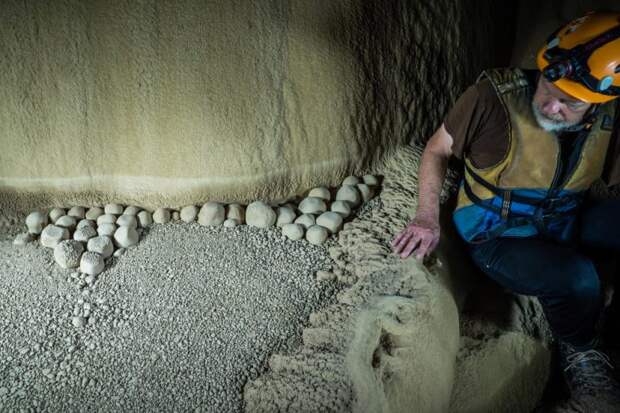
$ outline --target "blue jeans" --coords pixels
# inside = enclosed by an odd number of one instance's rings
[[[615,253],[620,252],[620,200],[605,200],[585,204],[580,212],[575,242],[568,244],[560,244],[544,237],[521,238],[501,237],[479,244],[470,244],[470,253],[477,266],[486,274],[508,290],[519,294],[536,296],[542,305],[546,317],[555,336],[577,347],[586,346],[596,336],[595,327],[603,306],[603,300],[599,276],[590,256],[583,251],[590,249]]]

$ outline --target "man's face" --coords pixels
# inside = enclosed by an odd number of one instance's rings
[[[536,119],[539,126],[548,131],[561,131],[577,124],[581,121],[591,105],[567,95],[541,75],[532,102],[532,108]]]

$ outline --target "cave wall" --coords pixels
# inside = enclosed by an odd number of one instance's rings
[[[336,2],[324,0],[204,1],[1,0],[0,35],[0,203],[11,208],[111,202],[134,203],[147,207],[192,205],[210,200],[228,201],[273,200],[297,195],[317,184],[334,185],[346,175],[363,171],[400,143],[425,140],[440,123],[450,104],[484,67],[507,64],[511,43],[514,6],[491,7],[492,3],[443,0],[434,2],[344,0]]]

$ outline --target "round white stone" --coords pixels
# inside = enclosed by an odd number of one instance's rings
[[[13,241],[13,245],[19,246],[23,246],[30,242],[34,240],[33,234],[29,233],[22,233],[17,235]]]
[[[306,240],[311,243],[315,245],[320,245],[328,238],[328,233],[327,229],[318,225],[314,225],[307,229],[306,234]]]
[[[336,212],[329,211],[320,215],[316,220],[316,224],[321,226],[327,229],[331,234],[337,233],[340,229],[343,223],[343,219],[341,215]]]
[[[348,176],[343,180],[342,185],[352,185],[354,186],[360,183],[360,179],[358,177],[354,176]]]
[[[85,218],[85,207],[75,206],[71,208],[70,208],[67,214],[69,216],[76,218],[76,220],[80,220]]]
[[[64,240],[59,243],[54,249],[54,257],[56,262],[63,268],[73,268],[77,267],[80,263],[80,257],[84,251],[84,247],[82,243],[78,241],[74,240]]]
[[[326,204],[324,199],[315,197],[308,197],[301,201],[298,207],[299,211],[303,214],[318,214],[326,211],[327,209]]]
[[[308,197],[314,197],[323,199],[329,202],[331,198],[331,194],[328,188],[324,187],[318,187],[313,189],[308,193]]]
[[[115,251],[113,255],[118,258],[119,257],[125,253],[126,249],[127,248],[119,248],[119,249]]]
[[[63,240],[69,239],[69,231],[65,228],[50,224],[45,227],[41,233],[40,241],[43,246],[51,248],[54,248]]]
[[[373,191],[372,190],[368,185],[362,183],[357,185],[357,187],[361,195],[363,202],[366,202],[371,199],[373,195]]]
[[[238,224],[237,220],[229,218],[223,222],[223,226],[227,228],[232,228],[237,226]]]
[[[278,207],[277,212],[276,227],[282,227],[287,224],[293,223],[296,218],[296,214],[293,209],[285,206],[280,206],[282,207]]]
[[[79,316],[73,316],[72,319],[72,325],[76,328],[81,328],[85,326],[87,322],[87,320],[85,317]]]
[[[243,223],[245,219],[245,211],[243,206],[239,204],[231,204],[226,207],[227,211],[226,218],[231,219],[235,219],[239,224],[243,224]]]
[[[140,208],[139,208],[136,206],[128,206],[124,209],[123,214],[124,215],[130,215],[134,216],[136,215],[140,212]]]
[[[304,234],[304,226],[300,224],[291,223],[289,224],[285,224],[282,228],[282,234],[292,240],[299,240],[303,238]]]
[[[361,201],[361,196],[356,186],[348,185],[343,185],[338,191],[336,195],[336,200],[346,201],[350,203],[353,208],[359,205]]]
[[[92,207],[86,212],[85,217],[86,219],[93,220],[97,220],[98,217],[104,214],[104,210],[102,208],[98,207]]]
[[[78,229],[89,226],[96,230],[97,225],[96,225],[95,221],[87,219],[81,219],[77,224],[76,229]]]
[[[75,228],[77,224],[76,219],[72,216],[65,215],[57,219],[55,223],[56,226],[63,227],[68,229],[71,230]]]
[[[126,226],[134,228],[134,229],[137,228],[137,221],[135,216],[131,215],[125,215],[123,214],[117,218],[116,223],[119,226]]]
[[[275,212],[270,206],[265,203],[261,201],[255,201],[247,206],[245,214],[246,216],[246,222],[248,225],[260,228],[267,228],[273,226],[276,222],[277,217]]]
[[[126,248],[137,244],[139,240],[139,235],[135,228],[130,227],[126,226],[120,226],[114,234],[114,239],[119,247]]]
[[[88,240],[87,247],[87,251],[95,252],[99,254],[104,258],[108,258],[113,254],[114,250],[114,246],[112,240],[109,236],[98,236]]]
[[[198,215],[198,223],[202,225],[213,226],[221,225],[226,218],[225,208],[221,203],[211,201],[204,204],[201,208]]]
[[[98,235],[103,236],[113,236],[113,235],[117,229],[116,225],[112,223],[106,223],[98,226],[97,231]]]
[[[180,216],[181,220],[187,223],[190,223],[196,220],[198,213],[198,209],[197,207],[193,205],[189,205],[182,208],[180,212]]]
[[[362,177],[364,183],[369,186],[377,186],[379,185],[379,181],[378,178],[373,175],[364,175],[363,178]]]
[[[105,214],[121,215],[122,214],[124,209],[122,205],[118,204],[108,204],[104,206],[104,210]]]
[[[108,224],[114,224],[118,218],[114,215],[110,214],[106,214],[99,216],[97,219],[97,225]]]
[[[348,217],[351,213],[351,207],[348,201],[334,201],[331,205],[331,211],[335,212],[339,214],[344,218]]]
[[[98,235],[97,231],[94,227],[87,225],[77,229],[76,230],[73,235],[73,239],[77,241],[86,242],[90,239],[97,236]]]
[[[86,274],[91,275],[96,275],[102,272],[105,265],[103,257],[99,254],[91,251],[86,251],[82,256],[80,262],[80,271]]]
[[[152,214],[148,211],[144,211],[144,210],[140,212],[139,212],[137,216],[138,216],[138,220],[140,228],[145,228],[153,223]]]
[[[40,234],[45,226],[48,224],[48,215],[39,211],[36,211],[29,214],[26,219],[26,224],[29,233],[34,234]]]
[[[169,210],[165,208],[159,208],[154,211],[154,212],[152,217],[154,222],[159,224],[163,224],[168,223],[171,219],[171,214]]]
[[[315,225],[315,218],[313,215],[309,214],[304,214],[295,219],[294,223],[302,225],[306,229],[313,225]]]
[[[55,223],[57,219],[58,219],[62,216],[66,215],[66,213],[64,209],[56,207],[57,208],[53,208],[49,213],[50,222]]]

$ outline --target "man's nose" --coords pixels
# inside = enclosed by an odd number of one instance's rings
[[[543,112],[547,114],[556,114],[560,112],[561,108],[561,103],[556,99],[550,99],[543,103],[542,108]]]

